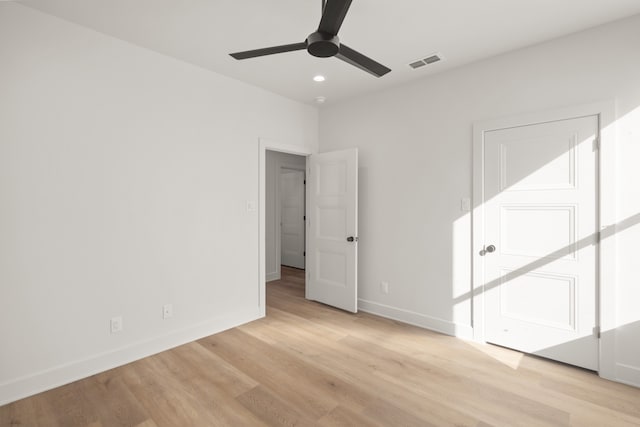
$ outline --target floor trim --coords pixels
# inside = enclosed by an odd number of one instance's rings
[[[640,388],[640,368],[634,366],[618,363],[617,362],[616,369],[616,381],[629,385]]]
[[[266,282],[275,281],[275,280],[279,280],[281,279],[281,275],[279,272],[276,272],[272,273],[267,273],[266,276]]]
[[[473,329],[471,326],[463,325],[411,311],[402,309],[371,301],[360,299],[358,301],[358,309],[361,311],[420,327],[464,339],[473,340]]]
[[[64,385],[149,356],[232,328],[261,318],[256,309],[249,312],[234,314],[223,316],[180,330],[169,332],[168,334],[139,342],[111,351],[96,355],[92,357],[62,365],[0,384],[0,406]]]

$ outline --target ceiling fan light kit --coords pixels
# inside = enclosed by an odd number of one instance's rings
[[[318,29],[309,35],[304,42],[233,53],[229,54],[234,58],[240,60],[281,53],[301,50],[305,49],[313,56],[322,58],[335,57],[379,78],[392,70],[341,43],[337,34],[353,0],[328,0],[323,2],[323,11]]]

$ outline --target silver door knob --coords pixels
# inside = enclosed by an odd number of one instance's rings
[[[495,252],[496,248],[494,245],[489,245],[481,250],[479,253],[481,256],[485,256],[487,253],[491,253]]]
[[[357,242],[358,241],[358,237],[350,236],[345,239],[349,242],[355,242],[353,241]]]

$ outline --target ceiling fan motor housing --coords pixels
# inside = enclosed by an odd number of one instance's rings
[[[307,43],[307,50],[312,56],[324,58],[334,56],[340,51],[340,42],[338,36],[328,34],[318,31],[309,35],[306,41]]]

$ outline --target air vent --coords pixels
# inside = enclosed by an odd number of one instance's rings
[[[416,69],[424,66],[427,65],[423,60],[418,60],[420,61],[416,61],[409,64],[409,66],[413,68],[414,69]]]
[[[441,60],[440,56],[436,55],[433,55],[429,57],[424,59],[423,61],[427,64],[431,64],[437,62]]]
[[[438,54],[432,54],[423,59],[417,60],[410,63],[409,65],[412,69],[416,69],[442,61],[443,59],[442,55]]]

